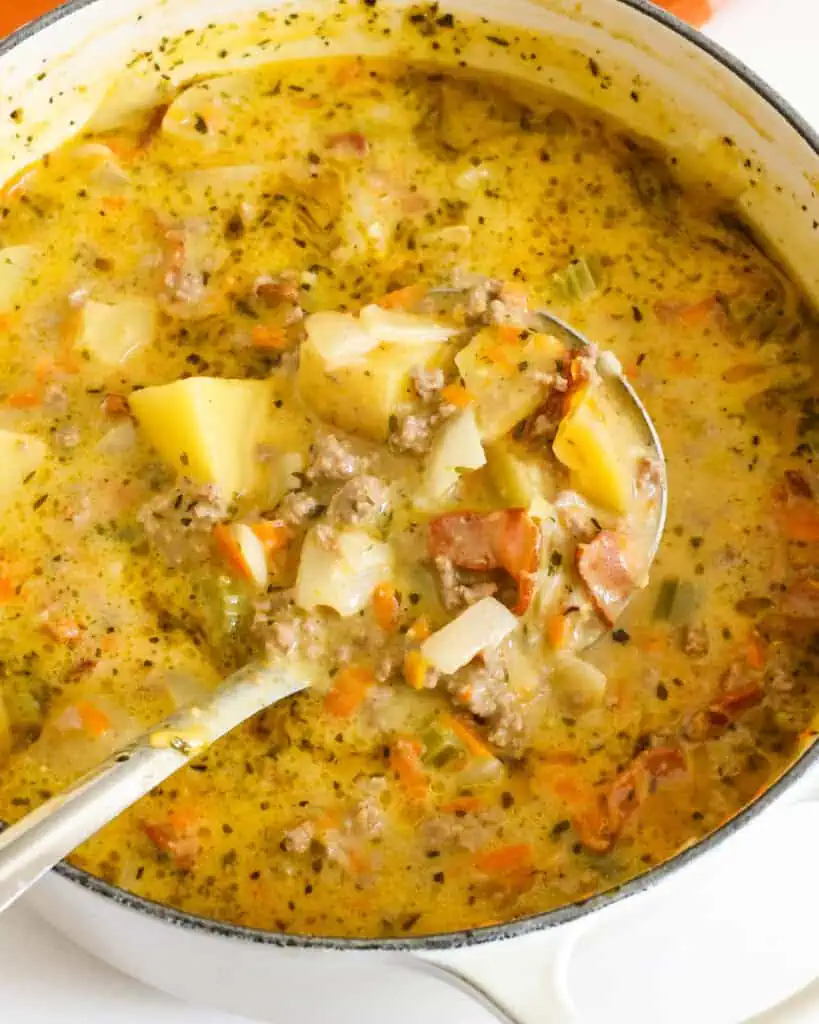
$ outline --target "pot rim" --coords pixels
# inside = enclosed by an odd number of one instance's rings
[[[613,888],[581,901],[498,925],[458,931],[403,938],[352,938],[297,935],[230,924],[169,907],[133,894],[64,861],[54,868],[58,875],[118,905],[179,928],[260,945],[322,950],[415,953],[452,949],[519,937],[536,931],[558,927],[653,888],[681,868],[726,841],[794,786],[819,760],[819,742],[813,742],[767,790],[721,826],[694,844],[636,877]],[[746,65],[714,41],[649,0],[617,0],[689,41],[743,81],[773,108],[819,156],[819,133],[776,91]],[[0,41],[0,60],[25,41],[77,11],[104,0],[69,0]]]

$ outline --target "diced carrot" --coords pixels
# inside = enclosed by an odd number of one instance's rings
[[[766,657],[766,647],[764,642],[756,630],[752,630],[749,635],[746,650],[746,660],[749,666],[754,669],[760,669],[764,668]]]
[[[390,767],[396,774],[401,785],[411,800],[421,800],[425,798],[428,792],[429,782],[421,760],[422,747],[419,741],[411,738],[403,737],[398,739],[391,745],[390,758]]]
[[[445,386],[441,391],[441,396],[444,401],[458,408],[463,409],[474,403],[475,397],[463,384],[452,383]]]
[[[232,531],[224,524],[217,524],[214,528],[213,533],[218,549],[230,566],[241,578],[252,579],[252,574],[244,558],[240,547]]]
[[[416,690],[420,690],[424,688],[428,664],[420,650],[412,649],[405,652],[403,667],[403,672],[406,682]]]
[[[371,669],[361,666],[345,666],[334,677],[332,687],[325,697],[324,708],[331,714],[338,717],[347,718],[353,715],[363,702],[369,689],[375,682],[375,678]]]
[[[256,324],[252,330],[251,337],[252,344],[255,348],[264,349],[280,350],[288,347],[288,340],[286,332],[283,328]]]
[[[426,295],[426,287],[420,284],[413,284],[387,293],[379,300],[378,305],[386,309],[397,309],[406,310],[416,305]]]
[[[428,638],[431,632],[429,623],[425,615],[420,615],[407,630],[407,638],[411,640],[419,643]]]
[[[496,327],[496,332],[499,342],[503,345],[512,345],[520,342],[521,338],[521,328],[511,325],[503,324]]]
[[[83,729],[90,735],[98,738],[102,736],[112,728],[112,724],[110,718],[99,708],[87,701],[80,701],[76,703],[76,708],[79,714]]]
[[[493,757],[492,752],[478,732],[469,724],[462,719],[454,716],[446,715],[445,719],[446,723],[468,750],[470,754],[476,757]]]
[[[16,597],[16,586],[8,577],[0,576],[0,604],[6,603],[12,600]]]
[[[552,615],[547,619],[546,628],[546,637],[551,647],[555,650],[559,650],[566,646],[568,635],[568,629],[569,621],[568,616],[561,612]]]
[[[374,590],[372,599],[374,616],[379,626],[385,633],[392,634],[396,632],[398,628],[400,615],[400,606],[395,587],[390,583],[385,582],[377,585]]]
[[[30,389],[11,393],[7,397],[7,404],[15,408],[22,409],[36,407],[42,404],[43,394],[40,389]]]
[[[526,842],[516,844],[509,844],[481,854],[476,858],[476,867],[484,874],[495,876],[500,876],[530,872],[533,868],[533,853],[532,846]]]
[[[52,639],[67,646],[73,646],[80,638],[82,630],[80,626],[75,620],[68,618],[61,619],[47,620],[43,623],[42,628]]]
[[[268,556],[284,549],[289,543],[292,537],[292,532],[285,522],[263,520],[252,525],[251,528],[254,534],[261,542]]]
[[[444,813],[462,814],[469,813],[476,813],[484,809],[485,805],[485,801],[479,797],[475,796],[462,796],[449,801],[441,806],[440,810]]]

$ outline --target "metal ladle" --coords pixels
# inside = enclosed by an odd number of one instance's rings
[[[0,834],[0,912],[12,904],[35,882],[85,840],[225,734],[264,709],[310,686],[315,676],[316,666],[290,659],[248,665],[230,676],[204,702],[176,713],[103,762],[62,793],[49,800]],[[643,429],[660,471],[659,503],[656,532],[649,553],[649,564],[653,560],[661,539],[666,516],[667,492],[665,460],[657,432],[642,402],[623,374],[607,366],[603,375],[621,389]],[[586,338],[563,321],[544,310],[534,314],[554,333],[559,333],[573,350],[592,351]],[[454,294],[454,290],[439,289],[431,294]]]

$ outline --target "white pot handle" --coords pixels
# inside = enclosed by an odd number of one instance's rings
[[[556,929],[537,931],[521,937],[498,942],[425,953],[417,958],[423,962],[423,968],[464,991],[479,1002],[503,1024],[575,1024],[579,1019],[572,1002],[567,983],[567,970],[576,940],[594,923],[590,916]]]
[[[819,888],[815,880],[815,852],[819,847],[819,800],[814,792],[790,793],[701,858],[638,897],[627,899],[570,924],[495,943],[424,953],[414,964],[467,992],[504,1024],[589,1024],[601,1019],[628,1019],[637,1024],[649,1024],[660,1019],[669,1024],[738,1024],[764,1012],[772,1022],[776,1009],[819,977],[819,949],[811,923],[819,919]]]

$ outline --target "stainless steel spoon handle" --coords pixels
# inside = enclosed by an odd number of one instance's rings
[[[296,662],[248,665],[228,678],[199,706],[180,711],[137,739],[0,835],[0,913],[10,905],[51,868],[102,827],[226,733],[257,712],[311,685],[311,670],[304,663]]]

